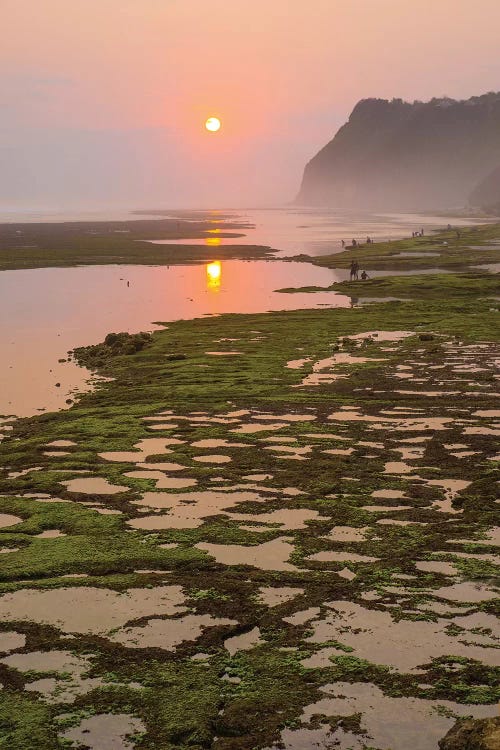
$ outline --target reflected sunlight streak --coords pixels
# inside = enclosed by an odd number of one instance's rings
[[[221,283],[221,261],[214,261],[206,265],[207,284],[207,288],[213,291],[219,291]]]

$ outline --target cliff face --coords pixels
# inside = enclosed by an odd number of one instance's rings
[[[470,205],[475,207],[479,207],[491,213],[500,214],[500,165],[490,173],[476,187],[471,194],[469,201]]]
[[[471,192],[500,162],[500,92],[460,101],[435,99],[425,103],[417,102],[412,104],[399,100],[365,99],[357,104],[348,121],[335,136],[306,166],[297,203],[355,209],[382,210],[419,210],[465,206]]]

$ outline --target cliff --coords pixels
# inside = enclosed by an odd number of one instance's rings
[[[471,194],[469,201],[470,205],[474,207],[479,207],[488,212],[496,215],[500,215],[500,165],[486,176],[487,177],[478,184]]]
[[[410,103],[401,100],[365,99],[356,105],[348,121],[335,136],[306,166],[297,202],[306,205],[323,205],[342,208],[376,210],[419,210],[465,206],[471,192],[500,162],[500,93],[491,93],[464,101],[457,101],[446,98]]]

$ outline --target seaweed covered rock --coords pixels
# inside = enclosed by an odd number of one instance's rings
[[[451,728],[444,738],[439,741],[439,746],[440,750],[500,750],[500,717],[495,717],[477,720],[469,719],[457,721],[455,725]]]
[[[143,332],[135,334],[130,334],[126,332],[108,333],[103,343],[75,349],[73,353],[77,361],[82,365],[95,370],[105,368],[107,362],[117,357],[134,354],[142,350],[151,343],[151,334]]]

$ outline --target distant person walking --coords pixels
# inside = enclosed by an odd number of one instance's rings
[[[356,248],[358,245],[357,241],[356,239],[352,239],[352,248]]]
[[[358,262],[353,260],[351,263],[350,270],[350,281],[357,280],[358,280],[358,276],[359,266]]]

